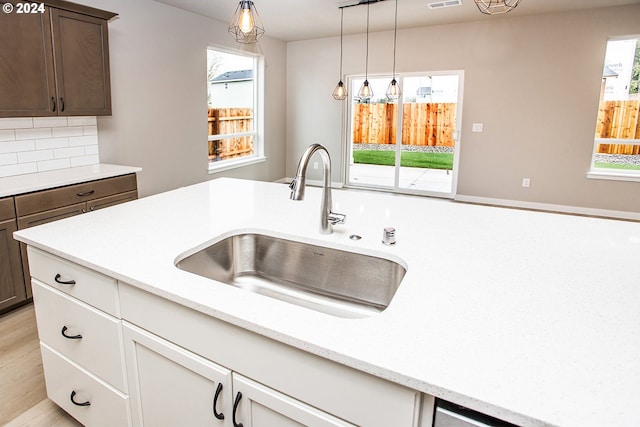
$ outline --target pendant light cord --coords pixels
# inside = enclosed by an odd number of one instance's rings
[[[341,28],[340,37],[340,74],[339,79],[341,82],[342,76],[343,56],[343,26],[344,8],[341,8],[341,25],[340,30]]]
[[[399,1],[395,0],[395,8],[394,29],[394,39],[393,60],[393,78],[395,81],[396,67],[396,57],[397,35],[397,20],[398,2]]]
[[[365,81],[369,80],[368,79],[368,67],[369,39],[369,15],[370,1],[368,1],[367,4],[367,15],[366,36],[366,56],[365,77]]]

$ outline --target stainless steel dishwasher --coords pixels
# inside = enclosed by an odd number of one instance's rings
[[[433,427],[517,427],[515,425],[495,418],[443,400],[438,399],[436,403],[436,409],[434,415]]]

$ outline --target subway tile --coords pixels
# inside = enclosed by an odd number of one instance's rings
[[[54,157],[57,159],[74,157],[83,156],[85,153],[84,147],[73,147],[71,148],[62,148],[54,150]]]
[[[23,164],[19,164],[3,166],[0,166],[0,177],[3,177],[19,175],[31,173],[34,173],[38,171],[37,164],[35,163],[27,163]]]
[[[99,156],[97,155],[87,155],[89,156],[76,157],[70,158],[71,166],[72,167],[82,166],[96,164],[100,163]]]
[[[15,132],[12,128],[11,130],[0,130],[0,142],[3,141],[13,141],[16,139],[15,136]]]
[[[53,154],[53,150],[39,150],[35,151],[29,151],[17,153],[18,157],[18,163],[26,163],[42,161],[47,160],[53,160],[54,158]]]
[[[53,137],[61,137],[82,136],[83,134],[83,127],[79,126],[75,126],[73,127],[53,128],[52,133]]]
[[[64,169],[70,167],[70,162],[68,158],[63,158],[65,159],[60,159],[44,161],[37,162],[37,171],[39,172],[51,170]]]
[[[35,150],[35,140],[25,140],[23,141],[18,141],[0,142],[0,153],[6,153],[27,151],[31,151]]]
[[[85,155],[99,155],[99,149],[98,145],[88,145],[84,147],[85,151]]]
[[[95,116],[76,116],[72,117],[68,117],[68,125],[71,126],[96,126],[97,124],[97,117]]]
[[[98,133],[97,126],[83,126],[83,134],[86,135],[97,135]]]
[[[0,129],[16,129],[33,128],[33,119],[30,117],[26,118],[0,118]]]
[[[35,140],[36,150],[52,149],[61,148],[65,148],[69,147],[69,138],[64,137],[62,138],[55,138],[41,139]]]
[[[71,147],[84,146],[92,145],[96,145],[98,144],[98,140],[97,135],[91,135],[87,136],[69,137],[69,146]]]
[[[0,166],[5,165],[17,164],[17,154],[15,153],[7,153],[5,154],[0,154]]]
[[[56,127],[64,127],[68,126],[67,117],[34,117],[33,120],[33,128]]]
[[[16,140],[39,139],[47,138],[51,138],[52,134],[52,128],[34,128],[32,129],[15,129],[16,136]]]

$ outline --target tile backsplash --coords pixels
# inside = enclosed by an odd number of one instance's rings
[[[97,120],[96,116],[83,116],[79,117],[46,117],[24,118],[0,118],[0,177],[24,174],[94,164],[99,163]]]

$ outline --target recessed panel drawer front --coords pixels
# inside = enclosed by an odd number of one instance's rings
[[[51,255],[29,246],[28,251],[29,266],[32,277],[103,311],[119,318],[119,309],[117,283],[114,279],[73,263]]]
[[[121,325],[120,321],[45,285],[34,279],[32,283],[38,330],[40,340],[76,363],[123,392],[127,391],[125,383]]]
[[[21,195],[15,197],[16,213],[18,217],[32,214],[78,203],[87,202],[95,199],[109,196],[125,192],[135,191],[137,188],[137,183],[135,174],[130,174],[111,178],[87,182],[68,186]]]
[[[15,215],[13,199],[9,197],[9,198],[0,199],[0,221],[10,220],[15,218]]]
[[[128,397],[100,380],[88,372],[79,367],[45,344],[41,344],[41,348],[47,393],[48,397],[85,426],[100,427],[131,426]]]

